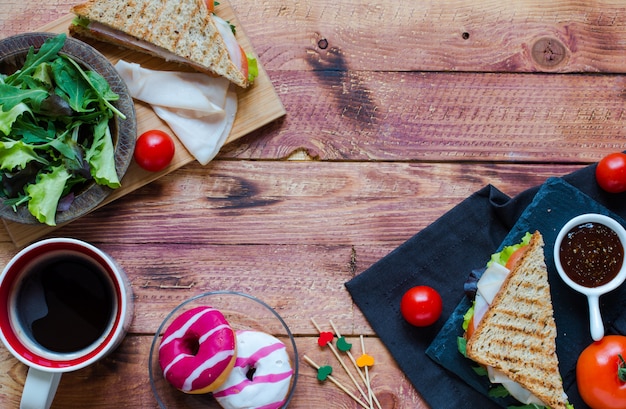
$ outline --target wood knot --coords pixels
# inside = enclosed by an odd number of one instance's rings
[[[566,55],[566,48],[562,42],[555,38],[548,37],[544,37],[539,39],[533,44],[531,52],[533,60],[542,67],[547,68],[553,68],[564,62]]]

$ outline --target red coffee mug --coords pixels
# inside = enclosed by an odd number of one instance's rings
[[[123,269],[108,255],[91,244],[70,238],[52,238],[33,243],[16,254],[5,267],[0,276],[0,315],[0,338],[8,350],[19,360],[30,367],[22,395],[21,408],[48,409],[52,402],[62,373],[77,370],[93,363],[105,356],[117,347],[127,333],[133,318],[133,297],[131,287]]]

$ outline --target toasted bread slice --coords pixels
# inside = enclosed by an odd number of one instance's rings
[[[102,41],[106,41],[168,59],[168,53],[186,61],[197,70],[227,78],[232,82],[244,88],[249,85],[248,79],[231,60],[226,43],[206,5],[205,0],[91,0],[75,6],[70,10],[79,17],[99,24],[110,30],[98,31],[90,29],[91,24],[87,27],[72,24],[69,29],[71,35],[86,36]],[[122,33],[152,46],[148,48],[143,48],[116,33]]]
[[[530,241],[528,249],[512,272],[508,275],[485,315],[467,343],[467,356],[478,363],[496,368],[529,391],[553,409],[566,409],[567,398],[563,388],[556,352],[556,331],[547,272],[543,249],[543,238],[539,232],[535,232]]]

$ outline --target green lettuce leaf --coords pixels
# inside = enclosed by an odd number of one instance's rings
[[[28,106],[24,103],[19,103],[11,109],[5,112],[0,105],[0,130],[4,135],[8,136],[11,132],[12,126],[16,119],[25,112],[31,112]]]
[[[94,141],[91,147],[85,152],[87,162],[90,164],[91,174],[98,184],[108,186],[112,188],[116,188],[120,187],[120,182],[118,178],[115,166],[115,153],[107,117],[104,117],[94,128]]]
[[[520,243],[513,245],[504,247],[501,251],[492,255],[490,260],[487,265],[488,266],[495,262],[504,266],[508,260],[511,255],[519,248],[529,244],[530,240],[532,236],[530,232],[526,232]]]
[[[31,214],[40,222],[52,226],[56,225],[55,219],[58,203],[64,190],[66,182],[71,176],[67,171],[64,166],[53,167],[51,173],[40,173],[37,177],[36,183],[26,186],[26,192],[30,198],[28,204],[28,208]]]
[[[34,160],[46,164],[48,162],[42,157],[36,153],[32,145],[26,144],[21,141],[0,141],[0,169],[10,171],[16,168],[23,169],[27,163]]]
[[[250,83],[253,83],[256,78],[257,78],[259,74],[258,65],[257,59],[253,57],[249,54],[246,54],[248,62],[248,79]]]

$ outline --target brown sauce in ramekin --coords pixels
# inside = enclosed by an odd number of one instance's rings
[[[563,269],[569,278],[578,284],[587,287],[599,287],[609,282],[617,275],[621,268],[624,260],[624,247],[615,231],[598,222],[585,222],[571,229],[565,236],[560,247],[560,259]]]

